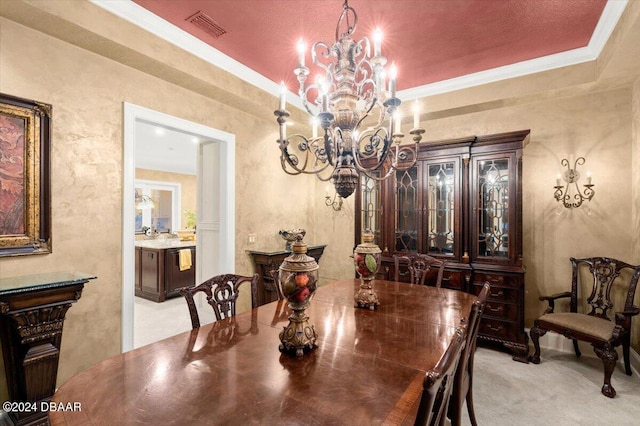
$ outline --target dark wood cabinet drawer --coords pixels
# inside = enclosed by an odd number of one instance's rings
[[[515,340],[522,331],[521,327],[518,327],[518,324],[491,318],[486,316],[481,319],[479,331],[479,335],[483,335],[490,338],[498,339]]]
[[[445,270],[443,274],[442,287],[445,288],[459,290],[465,290],[465,275],[462,271],[456,270]]]
[[[495,286],[491,285],[488,298],[489,301],[495,301],[513,303],[520,303],[522,297],[521,295],[522,291],[519,289],[507,288]],[[485,281],[479,282],[474,281],[472,288],[473,294],[477,295],[480,293]]]
[[[473,277],[474,285],[479,284],[481,287],[485,282],[489,282],[492,288],[497,287],[505,287],[517,289],[522,289],[522,277],[518,275],[499,274],[479,272],[475,272]]]
[[[485,307],[484,313],[484,317],[493,317],[514,320],[518,318],[519,308],[517,304],[502,303],[496,301],[488,300]]]

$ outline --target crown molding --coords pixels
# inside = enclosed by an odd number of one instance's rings
[[[484,71],[404,90],[398,92],[398,97],[403,100],[417,99],[427,96],[437,95],[499,81],[592,61],[597,59],[618,22],[629,0],[609,0],[605,6],[599,21],[595,28],[589,43],[586,47],[570,50]]]
[[[627,5],[628,0],[608,0],[588,45],[584,47],[525,61],[451,79],[399,91],[398,96],[401,100],[413,99],[450,92],[508,79],[595,60],[598,57]],[[201,59],[236,76],[244,81],[278,97],[280,89],[278,83],[274,82],[156,15],[130,0],[89,0],[94,4],[131,23],[183,49]],[[287,102],[303,110],[302,103],[296,94],[288,90]]]

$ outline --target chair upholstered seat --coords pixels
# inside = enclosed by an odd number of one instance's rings
[[[614,322],[590,315],[579,313],[564,312],[562,313],[550,313],[542,315],[537,321],[541,324],[548,324],[552,329],[554,325],[564,328],[570,329],[576,332],[583,333],[592,337],[603,341],[607,341],[612,338],[615,326]]]

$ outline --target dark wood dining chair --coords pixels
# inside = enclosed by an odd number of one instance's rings
[[[640,266],[631,265],[616,259],[604,257],[594,257],[581,259],[570,258],[572,266],[572,278],[571,291],[548,296],[540,296],[539,300],[547,300],[549,307],[542,316],[535,320],[530,332],[535,351],[529,360],[535,364],[540,364],[540,351],[539,338],[549,331],[553,331],[573,340],[574,349],[577,357],[581,355],[577,341],[585,341],[592,345],[596,354],[602,361],[604,368],[604,383],[600,392],[611,399],[617,394],[611,383],[611,377],[618,360],[617,346],[622,345],[625,369],[627,376],[632,374],[629,357],[632,317],[640,313],[640,308],[633,303],[640,272]],[[569,312],[555,312],[555,302],[563,298],[569,298]],[[616,308],[612,294],[616,294],[621,301]],[[612,310],[614,314],[614,321],[609,317]],[[586,310],[580,309],[579,305],[586,305]]]
[[[278,300],[282,300],[285,299],[284,293],[283,293],[279,278],[279,269],[277,268],[275,269],[270,271],[269,273],[271,276],[275,286],[278,298]]]
[[[415,421],[415,425],[425,426],[426,425],[444,425],[447,414],[447,409],[453,386],[456,372],[466,340],[466,334],[467,330],[464,326],[457,329],[447,349],[434,368],[426,373],[423,383],[423,388],[418,410]]]
[[[259,277],[257,273],[251,277],[232,274],[224,274],[210,278],[198,286],[192,287],[184,287],[179,290],[186,300],[190,315],[193,329],[200,327],[200,320],[194,298],[194,295],[199,292],[205,293],[208,304],[212,307],[217,320],[219,321],[223,319],[235,316],[236,312],[236,303],[239,293],[240,286],[246,282],[250,282],[251,288],[251,298],[252,308],[257,308],[257,286]]]
[[[473,371],[474,357],[477,339],[480,323],[486,304],[490,289],[490,285],[487,281],[483,286],[478,296],[478,298],[474,303],[468,321],[466,343],[458,366],[451,398],[449,405],[449,415],[452,426],[457,426],[461,424],[462,414],[462,407],[466,401],[470,421],[472,426],[477,426],[473,402]]]
[[[409,272],[410,278],[410,282],[414,284],[426,285],[433,285],[440,288],[441,286],[446,262],[428,255],[422,254],[416,254],[408,255],[394,255],[395,281],[402,281],[402,274],[400,270],[404,266]],[[435,281],[431,278],[435,275]],[[429,276],[429,281],[426,280]]]

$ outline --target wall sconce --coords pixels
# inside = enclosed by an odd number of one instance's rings
[[[332,207],[334,211],[340,211],[342,207],[343,203],[343,199],[339,194],[335,193],[334,194],[333,198],[330,197],[328,189],[325,196],[325,204]]]
[[[573,168],[570,168],[568,159],[563,159],[560,163],[568,169],[562,175],[558,174],[556,178],[556,182],[554,196],[558,202],[562,202],[565,208],[575,208],[580,207],[585,200],[590,201],[593,197],[595,193],[593,189],[592,179],[590,171],[586,173],[586,184],[583,185],[584,190],[581,190],[578,181],[580,178],[580,174],[576,168],[580,165],[584,165],[585,161],[584,157],[579,157],[575,162]],[[561,185],[561,178],[567,183],[566,186]]]

